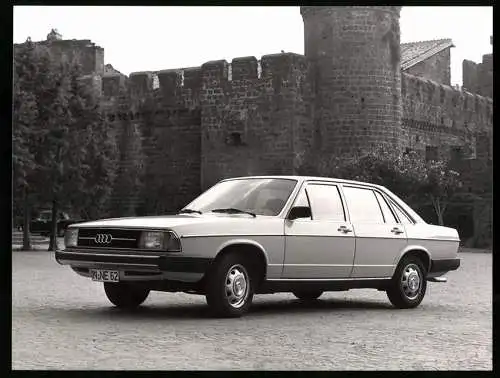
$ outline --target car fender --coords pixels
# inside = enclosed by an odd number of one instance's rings
[[[430,262],[431,260],[431,255],[427,249],[423,246],[416,244],[409,244],[403,249],[401,251],[394,261],[393,274],[395,270],[400,261],[405,254],[410,251],[421,251],[425,253],[428,257]]]
[[[220,253],[224,249],[233,245],[239,245],[243,244],[246,245],[250,245],[256,247],[263,253],[266,265],[267,268],[269,261],[269,260],[266,252],[263,246],[255,240],[242,238],[237,238],[239,239],[233,239],[227,240],[223,243],[217,248],[217,252],[215,257],[217,257]]]

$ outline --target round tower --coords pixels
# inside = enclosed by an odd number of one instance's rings
[[[399,21],[401,6],[338,6],[326,7],[302,6],[301,13],[304,21],[305,55],[310,60],[315,84],[315,124],[319,151],[326,152],[351,154],[364,151],[383,144],[396,148],[403,148],[403,139],[401,125],[402,110],[400,58],[400,32]]]

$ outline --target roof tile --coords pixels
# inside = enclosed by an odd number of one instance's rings
[[[439,39],[437,40],[421,41],[409,43],[401,43],[401,69],[404,71],[438,53],[447,48],[451,47],[455,47],[451,39]]]

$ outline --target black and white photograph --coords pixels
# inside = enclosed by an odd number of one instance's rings
[[[11,370],[147,371],[402,371],[493,371],[493,6],[346,5],[242,6],[156,6],[13,5],[12,59],[12,215]]]

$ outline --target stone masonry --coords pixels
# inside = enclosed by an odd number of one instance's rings
[[[304,21],[305,55],[286,53],[263,56],[260,61],[253,57],[234,58],[231,63],[221,60],[207,62],[200,67],[133,73],[128,77],[104,65],[104,50],[88,41],[45,41],[56,51],[71,55],[80,54],[89,81],[101,95],[106,116],[115,126],[118,136],[126,131],[140,142],[123,144],[129,149],[141,149],[144,159],[146,195],[121,193],[121,203],[128,200],[126,208],[145,213],[175,212],[220,179],[233,176],[295,173],[301,156],[312,153],[358,153],[383,143],[401,150],[409,148],[431,156],[455,156],[487,162],[492,159],[492,55],[486,55],[481,66],[464,61],[464,91],[449,87],[449,48],[435,54],[406,70],[402,70],[399,19],[401,7],[389,6],[304,7],[300,9]],[[122,153],[121,166],[133,165],[137,153]]]

